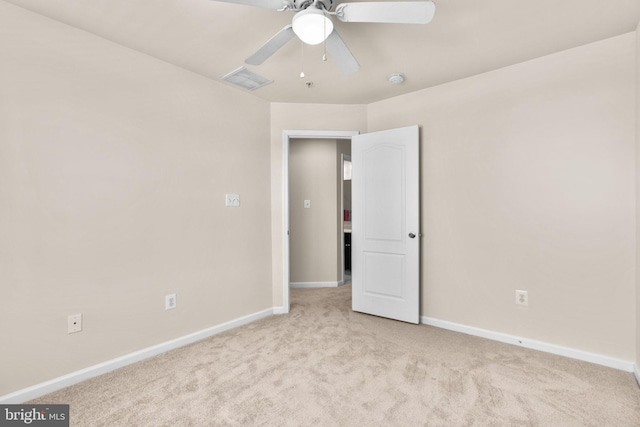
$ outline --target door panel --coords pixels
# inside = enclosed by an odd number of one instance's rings
[[[371,252],[364,252],[363,273],[363,278],[364,294],[371,296],[385,298],[390,298],[403,299],[404,280],[397,280],[398,277],[403,278],[404,264],[404,256],[397,254],[387,254]]]
[[[409,127],[353,136],[352,142],[352,206],[352,308],[356,311],[419,324],[419,268],[420,264],[419,221],[419,131],[417,126]]]
[[[397,147],[387,145],[377,146],[364,150],[364,179],[367,184],[365,188],[365,218],[364,230],[368,240],[378,240],[401,241],[404,228],[404,207],[402,201],[402,196],[404,191],[401,172],[404,168],[403,161],[403,151]],[[366,212],[376,212],[376,215],[366,215]]]

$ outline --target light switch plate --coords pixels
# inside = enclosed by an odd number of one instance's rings
[[[240,205],[240,196],[237,194],[226,194],[226,199],[225,205],[228,207],[239,207]]]
[[[308,208],[307,209],[311,208],[311,201],[309,200],[304,200],[304,208]]]

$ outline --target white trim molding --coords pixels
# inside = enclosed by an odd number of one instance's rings
[[[0,397],[0,404],[13,404],[22,403],[100,375],[110,372],[114,370],[183,346],[193,343],[220,333],[255,321],[269,316],[277,312],[275,307],[238,318],[215,326],[168,341],[101,363],[71,373]]]
[[[634,367],[637,380],[640,376],[637,367],[633,362],[570,348],[506,334],[478,328],[423,316],[421,316],[421,323],[436,327],[479,337],[549,353],[617,369],[628,372],[634,372]]]
[[[278,314],[288,314],[289,311],[283,306],[277,306],[273,307],[273,313],[277,315]]]
[[[637,364],[634,364],[634,375],[637,383],[640,388],[640,370]]]
[[[289,291],[290,289],[289,264],[290,258],[289,235],[289,145],[291,139],[311,138],[316,139],[351,139],[352,136],[359,134],[359,131],[314,130],[313,130],[283,130],[282,133],[282,239],[282,288],[284,313],[288,313],[290,309]]]
[[[338,287],[344,284],[344,280],[340,281],[330,282],[290,282],[290,288],[317,288]]]

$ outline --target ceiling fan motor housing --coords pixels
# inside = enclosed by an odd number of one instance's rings
[[[312,0],[294,0],[294,5],[296,9],[305,9],[314,4],[316,1]],[[317,0],[317,4],[318,7],[323,10],[330,11],[333,5],[334,0]]]

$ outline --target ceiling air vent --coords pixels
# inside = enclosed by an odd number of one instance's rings
[[[266,85],[273,81],[242,66],[224,76],[223,80],[249,90],[254,90]]]

